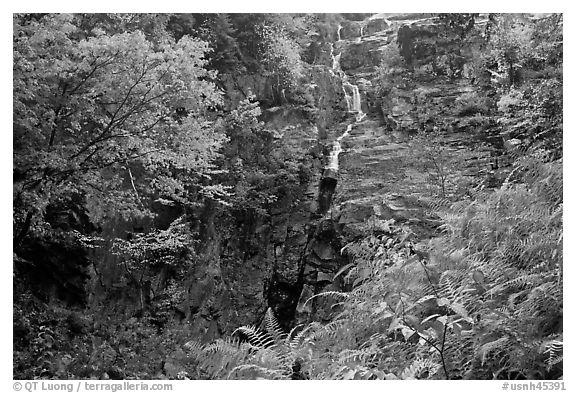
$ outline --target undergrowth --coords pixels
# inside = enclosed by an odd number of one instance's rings
[[[340,272],[352,289],[347,292],[327,292],[313,297],[331,297],[336,303],[334,315],[328,324],[313,322],[296,328],[288,334],[282,333],[270,309],[266,315],[263,330],[252,326],[238,328],[239,335],[207,345],[188,343],[188,350],[200,378],[269,379],[557,379],[562,377],[563,330],[562,211],[562,161],[547,162],[534,154],[519,160],[505,183],[495,191],[478,192],[473,201],[458,202],[439,208],[437,212],[443,219],[443,235],[427,242],[424,253],[408,227],[389,225],[389,231],[373,235],[347,245],[344,250],[354,262]]]

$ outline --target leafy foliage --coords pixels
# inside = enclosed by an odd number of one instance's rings
[[[168,173],[173,172],[171,189],[183,191],[196,175],[209,171],[223,139],[204,115],[221,101],[220,95],[211,81],[213,74],[206,70],[203,57],[207,49],[206,43],[186,37],[175,43],[168,41],[158,44],[151,42],[140,32],[128,32],[109,35],[97,29],[94,36],[77,39],[78,29],[74,15],[45,15],[38,21],[23,22],[23,17],[15,16],[14,45],[14,149],[16,222],[24,222],[23,216],[32,211],[35,219],[32,229],[42,226],[42,216],[48,204],[60,195],[75,191],[100,204],[99,209],[111,212],[144,211],[131,171],[136,167],[144,168],[147,176],[156,178],[147,193],[166,188],[162,181]],[[133,187],[124,186],[129,180]]]
[[[151,284],[161,271],[164,280],[174,284],[176,279],[189,273],[195,259],[194,245],[196,241],[188,225],[182,217],[173,222],[167,230],[155,230],[145,234],[133,234],[129,240],[115,239],[112,248],[112,253],[118,256],[123,266],[123,275],[116,280],[116,285],[132,285],[140,291],[140,311],[149,308],[151,300],[151,291],[156,290],[155,296],[160,299],[168,294],[164,308],[175,307],[183,294],[183,290],[160,283],[151,289]]]
[[[444,220],[444,236],[429,241],[427,254],[421,251],[423,246],[408,227],[391,223],[369,237],[350,244],[343,249],[353,259],[353,266],[340,270],[351,288],[349,292],[327,292],[311,297],[309,302],[325,296],[335,299],[333,320],[324,325],[314,321],[301,329],[296,336],[298,340],[286,341],[272,318],[268,318],[266,334],[253,327],[239,328],[263,357],[246,357],[236,370],[256,370],[265,378],[287,378],[289,364],[282,361],[283,348],[298,348],[302,372],[312,379],[549,379],[561,376],[562,349],[562,233],[561,162],[544,162],[534,153],[517,162],[515,174],[498,191],[479,193],[473,202],[461,201],[440,212]],[[262,347],[271,350],[274,356],[263,356]]]
[[[174,357],[178,354],[186,336],[186,330],[176,326],[169,326],[160,335],[150,316],[140,319],[132,318],[126,319],[105,311],[89,315],[82,311],[70,310],[63,305],[55,304],[47,305],[40,302],[26,291],[20,291],[19,298],[14,307],[14,319],[17,333],[14,338],[14,377],[20,379],[136,379],[178,377],[177,372],[172,375],[163,367],[164,359]]]
[[[295,379],[300,362],[298,356],[300,348],[299,341],[301,335],[294,335],[294,329],[289,335],[282,331],[276,318],[271,309],[268,309],[263,319],[263,330],[253,326],[242,326],[236,330],[240,337],[245,337],[246,342],[235,339],[220,339],[213,343],[204,345],[191,341],[185,344],[189,360],[196,370],[196,377],[204,379],[285,379],[290,378]]]
[[[273,100],[276,103],[282,103],[287,101],[287,97],[296,90],[298,81],[302,74],[302,69],[298,46],[293,43],[282,28],[276,25],[269,25],[263,24],[260,28],[258,32],[261,44],[260,53],[260,58],[270,82]]]
[[[226,160],[223,166],[227,171],[226,179],[235,192],[231,200],[235,208],[240,210],[253,211],[260,215],[266,215],[271,205],[283,194],[290,193],[291,189],[298,187],[300,183],[300,167],[297,153],[282,140],[282,136],[277,131],[267,129],[259,119],[261,112],[260,106],[253,95],[240,102],[237,108],[231,111],[226,118],[226,132],[229,140],[224,149]]]
[[[563,22],[562,15],[554,14],[535,22],[519,15],[498,15],[492,17],[489,31],[487,51],[483,52],[476,60],[480,67],[476,66],[479,78],[498,92],[497,105],[502,117],[498,120],[506,127],[509,138],[520,138],[526,147],[539,147],[548,150],[554,158],[560,158],[562,146],[561,125],[563,117],[562,104],[562,28]]]
[[[333,379],[561,379],[563,362],[562,15],[550,15],[536,20],[520,15],[442,14],[424,29],[416,21],[399,29],[397,42],[383,48],[381,65],[376,71],[374,91],[384,116],[409,108],[410,115],[396,123],[392,115],[384,119],[388,130],[419,131],[410,141],[411,165],[427,176],[418,184],[399,178],[397,183],[442,219],[441,232],[432,241],[418,239],[413,219],[399,221],[373,216],[355,228],[363,233],[340,250],[349,262],[333,277],[344,285],[312,296],[307,302],[328,309],[322,322],[310,321],[284,333],[271,308],[267,310],[260,325],[240,326],[232,335],[208,344],[188,335],[209,326],[213,338],[232,330],[220,313],[238,305],[226,296],[238,288],[226,273],[263,258],[247,258],[253,248],[274,259],[274,270],[282,255],[267,228],[305,239],[305,232],[275,214],[287,206],[300,208],[313,170],[294,128],[263,123],[263,107],[276,124],[286,121],[275,112],[301,105],[306,116],[319,110],[303,85],[324,92],[326,69],[328,41],[334,41],[342,19],[363,19],[368,15],[236,14],[22,14],[13,17],[14,261],[14,376],[18,378]],[[490,150],[475,140],[468,146],[454,137],[455,127],[480,139],[492,137]],[[505,140],[505,171],[490,154],[503,147],[493,140]],[[75,298],[77,308],[56,301],[60,290]],[[337,112],[332,101],[320,99],[322,116]],[[226,292],[221,304],[213,304],[216,291]],[[189,326],[194,317],[207,325]],[[364,80],[366,97],[373,88]],[[497,184],[487,182],[498,172]]]
[[[562,212],[560,162],[544,163],[534,158],[527,158],[517,168],[525,173],[521,183],[508,183],[499,190],[477,198],[475,203],[459,202],[443,213],[446,235],[430,243],[430,257],[423,259],[420,253],[412,253],[415,246],[405,240],[390,247],[387,234],[369,238],[348,247],[346,251],[356,257],[356,266],[347,274],[347,280],[352,281],[353,289],[346,297],[339,297],[343,311],[329,324],[321,328],[320,342],[315,342],[314,349],[330,348],[329,366],[324,366],[324,378],[342,377],[332,365],[354,364],[355,370],[371,367],[384,374],[372,373],[377,376],[411,378],[463,378],[474,379],[497,378],[550,378],[559,372],[562,330]]]

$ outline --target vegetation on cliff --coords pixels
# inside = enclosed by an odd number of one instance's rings
[[[563,319],[562,15],[468,14],[409,15],[389,14],[18,14],[13,19],[13,245],[14,249],[13,370],[14,378],[193,379],[558,379],[562,377]],[[341,174],[320,180],[332,143],[346,129],[351,138],[337,142],[342,151]],[[355,86],[367,115],[354,122],[345,107],[350,94],[345,86]],[[331,189],[325,214],[318,207],[322,185]],[[393,149],[393,159],[381,158]]]

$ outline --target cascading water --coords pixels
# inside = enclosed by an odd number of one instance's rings
[[[357,113],[356,118],[357,122],[361,121],[365,116],[361,108],[361,98],[358,86],[356,85],[351,85],[353,93],[352,100],[352,110]]]
[[[332,66],[330,70],[329,70],[332,75],[336,77],[335,71],[338,72],[340,67],[339,64],[340,58],[340,54],[337,56],[334,55],[334,46],[331,42],[330,45],[330,56],[332,60]]]
[[[347,111],[350,112],[352,111],[353,105],[353,97],[350,96],[347,91],[344,84],[342,84],[342,89],[345,96],[346,103],[347,105]]]
[[[333,62],[332,69],[335,71],[341,71],[340,66],[340,61],[341,53],[337,54],[339,55],[333,56],[332,57]]]
[[[352,92],[351,100],[351,104],[349,107],[349,111],[358,112],[362,112],[361,107],[361,99],[358,86],[352,84],[348,82],[346,82],[342,85],[349,87]],[[347,92],[346,94],[348,96],[349,96]]]
[[[357,112],[361,112],[361,100],[358,86],[356,85],[351,85],[353,90],[353,110]]]
[[[343,82],[342,84],[343,94],[344,92],[348,112],[356,112],[356,117],[357,121],[361,121],[365,116],[361,108],[361,98],[358,86],[350,83],[346,74],[342,70],[340,65],[341,51],[338,55],[334,55],[334,47],[332,43],[330,43],[330,55],[332,59],[332,67],[331,72],[334,76],[337,72]],[[346,88],[347,86],[352,92],[351,96]]]
[[[332,197],[336,189],[339,166],[339,155],[343,150],[341,144],[342,139],[349,135],[353,127],[354,123],[348,125],[345,132],[334,141],[328,158],[328,162],[324,169],[323,176],[321,180],[318,200],[319,204],[318,213],[323,215],[329,211],[331,205]],[[356,113],[356,123],[361,121],[366,115],[362,112],[361,103],[361,98],[358,86],[350,83],[346,74],[341,68],[340,64],[341,52],[337,55],[334,55],[334,45],[330,42],[330,55],[332,59],[332,67],[329,71],[334,75],[338,75],[342,81],[342,87],[346,102],[348,112],[352,112]],[[340,41],[340,27],[339,25],[338,36]]]
[[[363,35],[363,31],[365,26],[366,25],[362,24],[360,26],[360,35],[357,39],[357,42],[361,42]]]
[[[333,141],[327,154],[324,170],[319,182],[316,205],[311,212],[312,223],[309,227],[307,240],[299,264],[299,271],[297,291],[299,298],[298,302],[289,303],[293,306],[291,315],[299,320],[308,319],[306,304],[310,298],[309,294],[324,290],[320,283],[325,284],[323,279],[314,277],[310,272],[319,271],[318,262],[319,250],[329,250],[333,248],[332,239],[338,241],[339,235],[335,225],[337,221],[332,215],[333,198],[338,184],[340,166],[339,157],[343,151],[342,144],[343,140],[350,136],[355,125],[362,120],[364,116],[361,106],[361,98],[358,86],[351,84],[346,73],[342,70],[340,62],[342,51],[336,55],[334,45],[338,51],[344,42],[339,42],[335,44],[330,42],[330,55],[332,62],[332,66],[329,70],[332,77],[339,76],[340,82],[331,77],[331,82],[340,83],[345,97],[348,112],[356,112],[356,122],[350,122],[346,127],[345,131]],[[338,41],[341,41],[341,26],[339,24],[337,34]],[[335,255],[340,247],[334,247]],[[336,259],[336,263],[341,263],[341,259]],[[312,256],[308,260],[308,255]],[[330,266],[334,262],[330,261]]]
[[[346,100],[348,112],[356,112],[356,119],[359,123],[366,115],[362,110],[361,105],[361,98],[358,86],[352,84],[347,81],[343,82],[343,88]],[[352,91],[352,95],[349,94],[346,88],[347,87]]]
[[[342,150],[341,144],[341,140],[347,136],[348,136],[352,128],[353,124],[349,124],[345,132],[339,137],[334,141],[332,149],[329,156],[329,160],[328,164],[325,169],[330,169],[334,171],[338,171],[339,165],[338,157]]]
[[[345,132],[334,141],[328,159],[328,163],[324,169],[323,177],[321,178],[320,182],[318,198],[318,208],[317,213],[324,215],[329,211],[332,203],[332,199],[337,185],[337,177],[339,169],[339,155],[343,150],[341,144],[342,139],[348,136],[354,124],[349,124]]]

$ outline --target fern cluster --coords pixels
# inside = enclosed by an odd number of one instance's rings
[[[315,348],[325,346],[331,354],[331,367],[325,367],[322,378],[342,378],[357,374],[339,372],[343,366],[357,370],[372,369],[372,378],[390,378],[511,379],[515,378],[548,379],[562,377],[562,316],[563,312],[562,233],[562,161],[548,162],[536,153],[519,158],[514,169],[515,174],[497,191],[476,195],[476,200],[457,203],[439,212],[443,219],[444,235],[430,242],[428,257],[413,252],[415,239],[402,233],[406,230],[370,237],[347,248],[355,259],[355,265],[346,276],[353,288],[342,301],[343,311],[332,322],[325,326],[322,343],[316,343]]]
[[[272,310],[268,308],[261,327],[251,326],[242,326],[233,333],[232,338],[221,339],[209,344],[201,344],[195,341],[190,341],[184,345],[187,352],[187,360],[194,371],[192,376],[198,379],[304,379],[304,375],[300,373],[302,358],[307,356],[304,352],[304,331],[298,334],[299,326],[288,333],[283,332]]]
[[[237,331],[245,342],[225,340],[206,346],[192,346],[194,356],[206,376],[212,378],[262,378],[281,379],[294,378],[296,371],[303,378],[320,379],[561,379],[563,346],[562,317],[563,313],[562,230],[562,161],[546,162],[534,154],[518,162],[511,175],[500,189],[476,195],[474,200],[455,203],[438,211],[443,220],[443,235],[426,243],[421,242],[408,227],[389,221],[367,237],[342,248],[353,261],[339,271],[348,287],[346,292],[330,291],[313,296],[308,302],[329,298],[332,302],[332,314],[330,323],[312,322],[305,326],[298,326],[288,334],[282,333],[270,309],[264,319],[263,328],[241,327]]]

